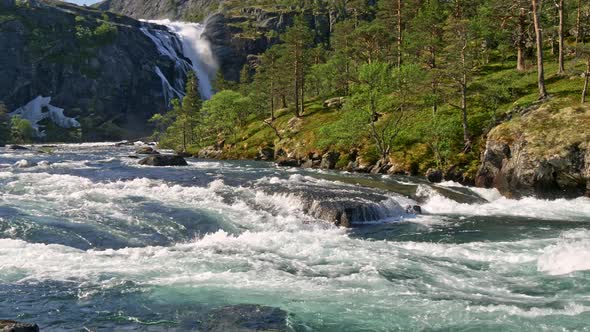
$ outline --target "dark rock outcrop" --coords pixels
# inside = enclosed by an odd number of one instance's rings
[[[37,324],[33,324],[23,323],[18,322],[9,320],[0,320],[0,332],[39,332],[39,328]]]
[[[286,187],[269,186],[261,185],[257,187],[270,195],[279,195],[294,198],[301,202],[301,209],[311,216],[338,226],[349,228],[367,222],[375,221],[393,217],[400,217],[406,213],[405,209],[395,201],[391,199],[381,192],[356,188],[352,186],[335,186],[317,185],[312,182],[303,181],[299,183],[291,183]]]
[[[188,166],[188,164],[184,158],[180,156],[174,155],[154,155],[143,159],[139,161],[139,165],[154,166],[160,167],[167,166]]]
[[[289,158],[285,157],[278,160],[277,161],[277,166],[286,167],[298,167],[302,164],[301,163],[298,159],[293,158]]]
[[[425,175],[428,181],[432,183],[439,183],[443,181],[443,172],[440,170],[431,168],[430,170],[429,168],[425,174]]]
[[[583,196],[590,196],[590,134],[586,128],[579,128],[577,133],[570,132],[564,133],[562,129],[551,128],[551,131],[546,130],[543,122],[554,120],[553,126],[560,124],[576,126],[577,121],[586,121],[590,116],[590,110],[583,111],[571,109],[566,109],[555,112],[541,108],[523,116],[520,125],[503,124],[493,130],[489,133],[485,151],[482,156],[482,161],[475,180],[476,185],[481,187],[496,188],[505,195],[509,197],[537,196],[543,198],[567,198]],[[556,130],[558,134],[553,135]]]
[[[259,150],[257,159],[264,161],[269,161],[274,160],[275,151],[273,147],[270,147],[266,146],[268,147],[263,147]]]
[[[40,7],[33,10],[20,6],[8,9],[9,14],[0,23],[0,98],[12,112],[39,96],[52,97],[51,105],[65,109],[65,116],[76,118],[82,125],[83,139],[94,141],[143,136],[151,132],[146,122],[153,114],[165,111],[167,107],[160,77],[154,72],[157,65],[171,83],[180,77],[172,60],[161,55],[152,41],[139,30],[142,23],[133,19],[109,14],[108,23],[104,19],[101,12],[57,1],[38,0]],[[93,33],[103,24],[109,24],[111,31],[100,35]]]
[[[340,158],[340,153],[338,152],[328,152],[322,156],[321,161],[320,167],[324,169],[335,169],[338,162]]]

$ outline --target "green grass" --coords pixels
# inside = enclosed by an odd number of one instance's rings
[[[545,67],[547,88],[550,98],[541,105],[538,101],[537,74],[535,65],[529,61],[527,72],[518,73],[513,62],[493,62],[481,68],[470,85],[469,126],[475,138],[473,151],[466,154],[461,152],[463,147],[459,111],[443,105],[438,112],[446,137],[444,168],[456,164],[471,176],[476,173],[481,152],[485,149],[486,133],[493,129],[491,133],[498,139],[509,142],[524,132],[531,142],[531,151],[544,157],[561,152],[572,144],[590,141],[590,106],[582,106],[579,101],[583,84],[582,73],[584,69],[584,62],[569,58],[566,64],[566,73],[562,76],[557,76],[557,64],[553,55],[547,55]],[[255,158],[261,147],[270,146],[301,156],[311,152],[324,152],[328,150],[320,145],[320,129],[338,120],[344,111],[323,108],[323,100],[309,100],[306,104],[306,112],[294,131],[289,129],[289,121],[294,118],[294,112],[288,109],[277,111],[277,118],[274,123],[281,133],[282,139],[278,139],[273,130],[259,119],[249,122],[238,135],[239,139],[227,155],[231,158]],[[431,110],[426,108],[417,112],[407,124],[392,154],[392,161],[401,168],[416,173],[424,173],[426,169],[437,165],[424,133],[431,124]],[[359,137],[362,147],[361,154],[370,159],[374,152],[369,139]],[[490,94],[498,103],[491,108],[488,101],[477,102],[477,97]],[[528,115],[521,116],[519,111],[535,105]],[[511,119],[497,126],[498,119],[507,119],[509,114]]]

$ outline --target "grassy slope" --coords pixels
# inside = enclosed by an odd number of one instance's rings
[[[538,95],[536,66],[532,63],[526,73],[515,72],[512,62],[500,63],[492,63],[481,69],[471,86],[472,101],[470,105],[469,118],[470,129],[475,138],[475,147],[473,152],[468,154],[461,153],[460,115],[458,111],[447,107],[440,110],[439,115],[452,125],[450,129],[450,147],[445,166],[458,165],[471,176],[475,175],[479,162],[479,157],[485,146],[485,135],[497,124],[493,119],[503,119],[503,123],[492,132],[498,138],[509,140],[525,131],[539,153],[554,154],[575,142],[590,141],[590,107],[581,105],[580,100],[583,83],[582,73],[585,67],[583,61],[569,60],[566,65],[567,73],[563,76],[556,75],[557,67],[555,59],[549,55],[546,62],[546,76],[547,88],[551,98],[537,109],[524,116],[518,111],[537,104]],[[320,128],[338,119],[341,111],[324,109],[320,100],[309,100],[307,104],[307,113],[296,126],[296,130],[290,130],[289,121],[293,119],[293,112],[288,110],[280,110],[275,125],[280,131],[283,139],[279,140],[272,129],[258,119],[251,122],[240,132],[238,142],[225,154],[229,158],[255,158],[261,147],[272,146],[294,152],[301,156],[310,152],[324,152],[319,143]],[[436,165],[432,153],[428,148],[422,133],[431,121],[431,111],[426,109],[416,114],[407,122],[403,138],[398,142],[391,160],[401,168],[417,173],[422,173],[428,168]],[[477,102],[478,95],[487,91],[488,95],[497,92],[505,97],[496,105],[490,108],[488,102]],[[366,148],[371,144],[364,144],[365,149],[364,153],[369,161],[373,161],[372,151]]]

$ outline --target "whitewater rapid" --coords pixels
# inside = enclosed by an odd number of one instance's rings
[[[44,327],[77,330],[83,325],[91,329],[106,324],[112,329],[180,326],[192,312],[230,304],[252,303],[281,308],[289,313],[289,328],[296,331],[349,331],[446,330],[529,331],[584,330],[590,321],[590,199],[548,201],[535,199],[507,200],[491,190],[471,189],[448,183],[433,187],[418,179],[344,174],[284,169],[258,162],[225,162],[190,160],[187,168],[151,168],[137,165],[137,160],[126,158],[132,151],[107,145],[70,145],[57,147],[52,155],[41,155],[31,152],[0,151],[0,214],[0,317],[12,317],[16,300],[19,315],[36,318]],[[340,193],[378,192],[401,204],[421,204],[426,214],[421,216],[408,215],[382,220],[348,231],[311,216],[296,195],[285,196],[268,193],[268,185],[278,189],[321,188]],[[416,193],[414,197],[355,184],[368,179]],[[12,165],[23,158],[32,164],[47,160],[49,165],[15,169]],[[447,190],[467,193],[466,202],[451,200]],[[478,203],[467,199],[470,194],[487,200]]]

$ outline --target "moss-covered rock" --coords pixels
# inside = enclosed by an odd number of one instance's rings
[[[476,185],[484,187],[495,187],[507,196],[516,197],[527,195],[534,195],[547,198],[564,197],[574,197],[582,195],[590,195],[590,105],[560,108],[549,103],[518,118],[498,126],[489,133],[486,147],[476,179]]]

